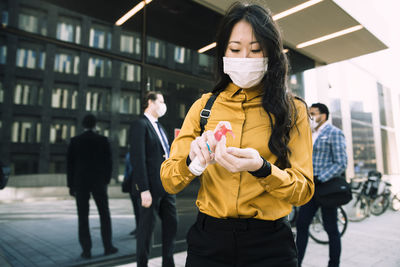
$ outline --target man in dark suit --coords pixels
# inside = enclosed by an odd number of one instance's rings
[[[130,132],[130,150],[132,169],[132,192],[137,195],[140,203],[140,209],[139,224],[137,230],[137,266],[142,267],[147,266],[151,243],[152,236],[156,221],[156,213],[162,221],[162,266],[167,267],[174,266],[173,253],[177,229],[177,217],[175,203],[175,196],[167,193],[163,188],[160,177],[160,168],[163,161],[169,157],[169,143],[165,131],[157,120],[167,112],[163,96],[160,92],[149,91],[146,95],[143,102],[144,110],[144,115],[142,116],[132,124]]]
[[[79,241],[83,250],[81,257],[86,258],[91,258],[91,251],[92,245],[89,227],[89,205],[90,193],[93,196],[100,216],[101,232],[105,255],[116,253],[119,250],[112,245],[112,237],[111,220],[108,202],[107,187],[111,179],[112,167],[112,162],[110,146],[108,139],[101,135],[95,133],[96,119],[94,115],[89,114],[84,117],[82,124],[85,129],[85,132],[71,139],[68,149],[67,158],[67,184],[69,188],[70,195],[76,197],[76,202],[78,214],[79,237]]]

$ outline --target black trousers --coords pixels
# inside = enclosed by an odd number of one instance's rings
[[[341,250],[341,241],[337,223],[337,207],[333,208],[321,207],[323,223],[324,228],[328,235],[329,241],[329,260],[328,267],[337,267],[339,266]],[[308,203],[300,208],[298,218],[296,224],[297,232],[296,241],[298,249],[299,265],[302,263],[305,253],[308,241],[309,233],[309,227],[314,216],[320,205],[316,202],[314,196]]]
[[[131,199],[132,204],[134,213],[135,215],[136,228],[138,227],[139,223],[140,210],[139,203],[139,197],[130,192],[129,194]]]
[[[173,267],[174,265],[173,253],[174,249],[177,230],[177,215],[175,203],[175,195],[164,194],[166,195],[159,197],[153,197],[152,205],[148,208],[141,207],[141,200],[139,199],[140,206],[139,211],[140,209],[139,223],[137,231],[137,267],[147,267],[150,251],[152,238],[156,222],[156,216],[158,215],[161,220],[162,230],[162,267]]]
[[[218,219],[199,212],[196,223],[191,227],[187,235],[188,249],[186,263],[186,267],[258,267],[262,266],[275,267],[297,267],[297,253],[292,232],[288,222],[285,217],[275,221],[268,221],[253,219]]]
[[[105,250],[109,250],[112,246],[112,236],[111,221],[109,207],[108,203],[107,186],[103,186],[90,190],[86,190],[78,189],[76,192],[76,202],[78,213],[78,217],[79,241],[83,250],[86,251],[90,251],[92,247],[92,243],[90,234],[89,223],[89,204],[90,194],[92,194],[97,207],[100,218],[101,229],[101,233],[103,244]]]

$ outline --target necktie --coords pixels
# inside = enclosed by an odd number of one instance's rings
[[[166,150],[167,158],[169,157],[169,152],[170,148],[165,134],[159,122],[157,120],[156,123],[158,127],[161,137],[164,149]]]

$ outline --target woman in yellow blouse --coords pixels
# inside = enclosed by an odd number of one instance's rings
[[[196,223],[191,227],[187,235],[188,251],[186,266],[212,267],[217,266],[269,266],[286,267],[297,266],[297,254],[291,230],[285,218],[291,211],[292,205],[303,205],[311,199],[314,189],[312,170],[312,141],[306,105],[288,94],[286,85],[288,66],[279,31],[271,16],[270,12],[259,6],[236,3],[229,10],[223,19],[217,37],[217,83],[212,93],[205,94],[193,104],[186,117],[179,135],[172,144],[170,158],[163,163],[161,169],[161,177],[163,185],[167,192],[175,194],[181,191],[194,179],[200,179],[201,184],[196,202],[199,212]],[[218,94],[212,109],[204,133],[200,135],[200,114],[211,94]],[[213,130],[220,121],[230,121],[234,135],[224,137],[217,143],[213,136]],[[202,164],[209,164],[201,176],[197,177],[187,168],[196,156]]]

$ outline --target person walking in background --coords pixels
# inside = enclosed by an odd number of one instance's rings
[[[131,200],[135,217],[136,226],[130,233],[130,235],[136,236],[139,219],[139,214],[140,210],[139,208],[138,197],[133,193],[132,186],[132,174],[133,170],[132,167],[130,160],[130,153],[128,152],[125,157],[125,164],[124,179],[122,185],[122,191],[126,193],[129,193]]]
[[[162,164],[161,177],[165,189],[170,193],[178,193],[197,177],[188,167],[199,159],[201,165],[208,165],[199,177],[200,187],[196,202],[199,212],[196,223],[187,232],[187,249],[186,267],[246,266],[297,267],[297,254],[293,235],[286,217],[291,211],[293,205],[303,205],[311,199],[314,189],[312,174],[312,141],[306,104],[288,93],[287,82],[288,61],[285,55],[279,30],[269,11],[259,5],[236,3],[228,11],[221,23],[216,40],[217,82],[212,93],[205,94],[192,105],[185,119],[178,137],[173,141],[170,158]],[[216,127],[222,121],[230,122],[234,137],[223,137],[217,142],[213,132]],[[201,134],[200,120],[210,115],[203,134]],[[216,97],[210,112],[205,106],[212,97]]]
[[[89,203],[90,195],[92,195],[96,204],[100,217],[101,233],[104,249],[104,255],[115,254],[118,250],[112,243],[112,231],[111,220],[108,201],[107,188],[111,179],[112,169],[112,160],[110,146],[108,139],[104,136],[98,134],[94,131],[96,124],[96,116],[89,114],[83,118],[84,133],[72,138],[68,147],[67,158],[67,184],[69,188],[70,195],[75,197],[77,206],[78,216],[79,241],[82,248],[81,258],[91,258],[91,252],[92,244],[89,226]]]
[[[149,91],[145,96],[143,101],[144,109],[144,115],[142,116],[132,124],[130,132],[130,160],[133,168],[132,179],[132,192],[139,200],[139,222],[137,230],[137,267],[147,266],[150,250],[152,237],[156,221],[156,214],[160,217],[162,224],[162,267],[174,266],[173,252],[177,229],[177,216],[175,204],[175,196],[167,193],[162,186],[160,178],[160,167],[163,161],[169,157],[169,143],[165,132],[158,119],[166,113],[166,107],[163,96],[160,92]]]
[[[316,103],[311,106],[310,110],[313,145],[313,164],[314,180],[316,184],[316,192],[318,189],[318,184],[326,182],[332,178],[344,175],[347,165],[346,145],[344,135],[342,131],[328,122],[329,112],[327,106],[321,103]],[[319,204],[314,196],[310,202],[300,208],[296,225],[297,231],[296,241],[298,249],[298,255],[300,267],[304,257],[308,241],[309,232],[309,226],[318,208],[321,208],[323,222],[324,228],[328,235],[329,241],[329,267],[338,267],[340,262],[341,244],[340,235],[337,223],[337,207],[324,207]]]

